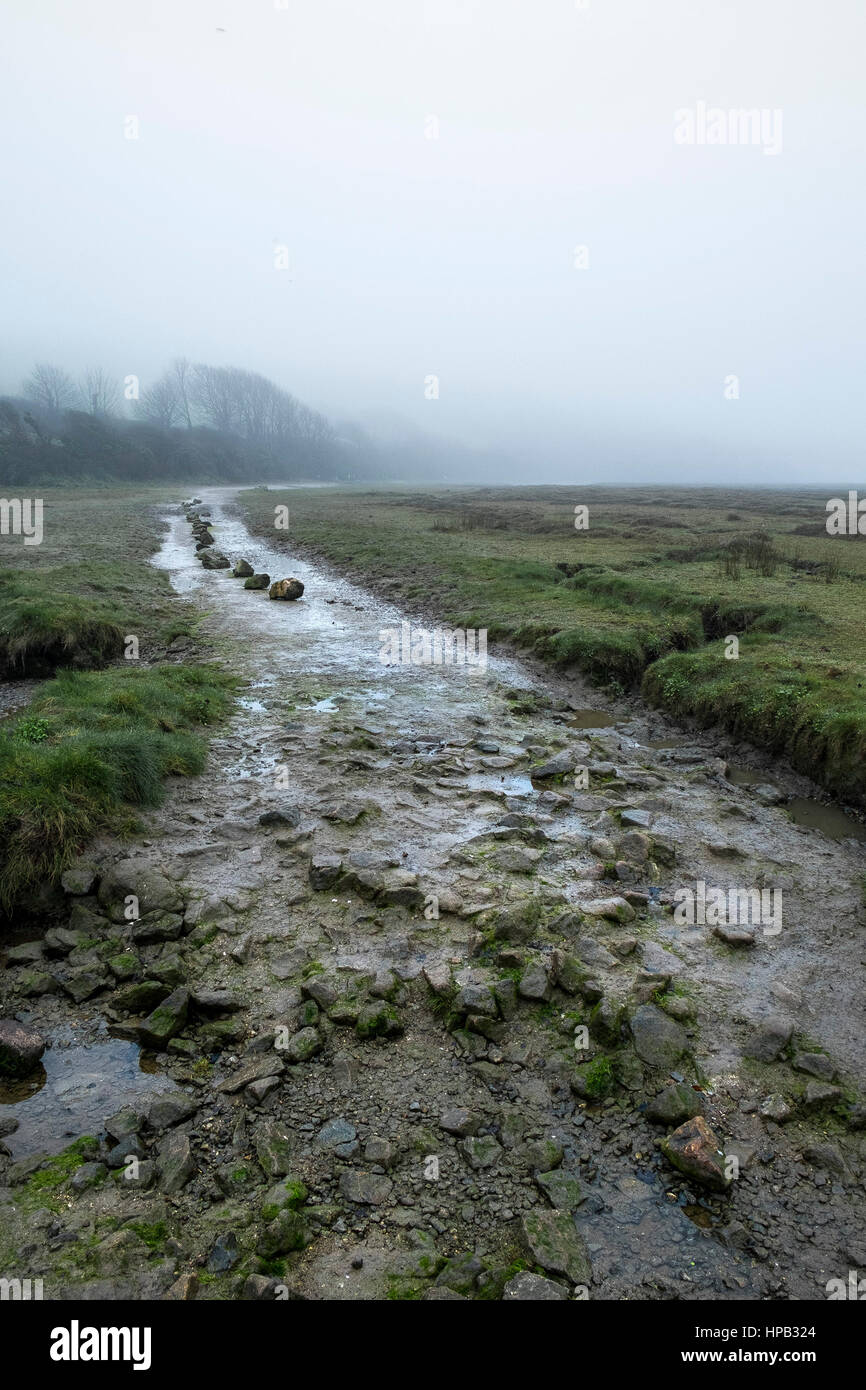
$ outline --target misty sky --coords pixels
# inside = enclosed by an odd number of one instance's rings
[[[391,419],[511,456],[526,481],[855,482],[863,473],[864,190],[866,5],[853,0],[587,0],[367,0],[194,0],[6,0],[2,26],[3,336],[0,345],[0,391],[15,392],[34,359],[54,360],[75,373],[92,362],[149,384],[173,355],[260,370],[334,418]],[[761,145],[677,144],[674,114],[698,106],[782,111],[781,150],[767,155]],[[275,269],[275,244],[289,247],[289,271]],[[428,375],[439,376],[439,400],[424,399]],[[740,399],[725,399],[725,379],[738,376]],[[575,268],[575,247],[588,247],[588,268]],[[124,138],[127,117],[138,119],[139,139]]]

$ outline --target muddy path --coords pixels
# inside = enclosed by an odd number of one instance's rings
[[[596,691],[494,654],[483,668],[382,663],[382,632],[413,618],[326,569],[275,551],[246,531],[230,488],[201,491],[219,551],[279,579],[291,573],[306,585],[299,603],[273,602],[224,571],[203,571],[181,509],[171,510],[157,563],[203,615],[198,636],[247,680],[235,717],[214,741],[204,776],[176,784],[140,842],[123,848],[105,841],[90,856],[103,874],[119,861],[158,871],[182,898],[183,936],[141,945],[138,973],[192,992],[190,1011],[164,1048],[144,1052],[147,1096],[132,1094],[124,1059],[97,1064],[107,1022],[119,1047],[142,1041],[139,1021],[107,985],[78,1003],[61,989],[28,998],[20,1016],[50,1039],[77,1033],[97,1080],[119,1067],[114,1103],[97,1087],[105,1118],[124,1103],[141,1115],[134,1132],[155,1166],[143,1193],[130,1203],[173,1231],[161,1264],[102,1261],[107,1296],[270,1297],[279,1279],[297,1296],[319,1298],[502,1296],[499,1274],[519,1257],[563,1291],[593,1298],[815,1298],[854,1261],[863,1220],[861,1112],[855,1106],[866,1057],[862,1023],[865,844],[843,818],[831,836],[797,823],[761,784],[727,780],[730,745],[684,734],[655,713],[621,704],[605,719]],[[745,942],[671,915],[678,889],[764,890],[781,917],[753,924]],[[724,1193],[676,1170],[659,1151],[663,1136],[687,1118],[690,1104],[700,1108],[736,1170]],[[59,1114],[49,1096],[3,1097],[0,1115],[21,1120],[5,1141],[18,1170],[7,1177],[5,1210],[16,1212],[23,1165]],[[115,1240],[118,1196],[98,1182],[83,1188],[91,1234]],[[166,1125],[146,1119],[148,1096],[160,1086],[180,1088],[195,1109]],[[305,1186],[305,1206],[275,1219],[272,1183],[291,1175]],[[66,1106],[62,1132],[93,1132],[93,1086],[86,1109]],[[573,1211],[570,1228],[542,1241],[532,1222]],[[89,1265],[65,1257],[61,1290],[95,1277]],[[107,900],[101,889],[77,899],[97,922]],[[212,1253],[229,1233],[239,1249],[221,1268]],[[268,1069],[278,1029],[292,1036],[288,1052]],[[775,769],[776,786],[802,795],[804,781]]]

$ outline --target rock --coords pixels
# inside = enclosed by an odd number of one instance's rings
[[[199,1108],[199,1101],[181,1091],[157,1095],[147,1101],[143,1111],[143,1120],[153,1131],[160,1131],[171,1127],[191,1117]]]
[[[521,1238],[531,1261],[549,1272],[565,1275],[573,1284],[589,1284],[592,1272],[589,1254],[582,1238],[577,1231],[571,1214],[565,1211],[536,1209],[524,1214],[521,1219]]]
[[[613,843],[609,838],[601,836],[595,836],[590,840],[588,848],[593,855],[605,862],[613,862],[616,851]]]
[[[755,1032],[744,1050],[744,1055],[762,1062],[771,1063],[777,1060],[789,1043],[793,1032],[793,1024],[791,1020],[781,1016],[770,1016]]]
[[[833,1104],[842,1098],[843,1092],[840,1087],[817,1081],[811,1081],[806,1086],[803,1098],[803,1104],[808,1109],[818,1109]]]
[[[288,825],[296,828],[301,822],[301,810],[295,806],[284,806],[284,807],[267,811],[259,816],[258,823],[263,826]]]
[[[232,572],[232,576],[238,578],[246,578],[254,576],[254,568],[244,559],[240,559],[233,568]]]
[[[696,1116],[682,1125],[663,1140],[661,1146],[662,1151],[671,1164],[694,1181],[718,1190],[726,1190],[732,1180],[727,1175],[724,1167],[725,1157],[717,1137],[701,1116]]]
[[[222,1273],[231,1270],[238,1262],[240,1258],[240,1252],[237,1237],[234,1232],[230,1231],[218,1237],[210,1253],[207,1263],[207,1270],[211,1273]]]
[[[702,1096],[686,1083],[677,1083],[663,1089],[648,1105],[645,1113],[649,1120],[661,1124],[678,1126],[684,1121],[703,1113],[704,1104]]]
[[[381,1036],[387,1037],[400,1035],[403,1031],[403,1024],[397,1012],[391,1004],[383,1000],[376,1000],[365,1004],[359,1011],[356,1024],[356,1033],[359,1038],[364,1039]]]
[[[269,589],[269,598],[273,600],[286,600],[293,601],[298,599],[304,594],[304,586],[302,582],[294,578],[289,578],[272,583]]]
[[[530,775],[533,780],[543,780],[567,774],[574,770],[576,763],[575,755],[567,751],[562,751],[539,765],[530,769]]]
[[[98,891],[98,901],[114,923],[124,923],[128,920],[125,915],[128,897],[137,898],[139,918],[151,912],[174,913],[183,912],[183,901],[176,884],[154,869],[140,861],[127,859],[120,862],[106,871],[101,880]]]
[[[764,1118],[779,1124],[786,1122],[793,1113],[792,1108],[781,1094],[774,1093],[764,1099],[759,1106],[759,1114]]]
[[[258,1253],[267,1258],[303,1249],[311,1240],[311,1233],[302,1213],[287,1207],[281,1211],[260,1235],[257,1246]]]
[[[316,1136],[316,1144],[320,1147],[327,1149],[335,1149],[339,1146],[352,1143],[357,1137],[357,1132],[354,1126],[341,1117],[330,1120],[322,1127]],[[370,1160],[376,1162],[379,1160]]]
[[[340,1193],[347,1202],[359,1205],[381,1205],[388,1200],[393,1188],[393,1184],[390,1178],[356,1169],[348,1169],[341,1174],[339,1182]]]
[[[154,1010],[138,1029],[139,1040],[143,1046],[156,1050],[164,1050],[170,1039],[182,1030],[186,1023],[190,998],[189,991],[182,986],[171,992]]]
[[[495,998],[489,986],[483,983],[469,983],[460,990],[455,1000],[455,1009],[463,1013],[471,1013],[495,1018],[498,1012]]]
[[[372,1136],[366,1142],[364,1150],[364,1157],[366,1162],[386,1168],[390,1168],[397,1159],[397,1151],[394,1145],[382,1137]]]
[[[46,1041],[36,1032],[12,1019],[0,1019],[0,1075],[12,1077],[23,1077],[35,1070],[46,1048]]]
[[[284,1070],[284,1063],[275,1052],[256,1057],[242,1066],[218,1086],[219,1091],[226,1094],[236,1093],[255,1081],[280,1075]]]
[[[153,1009],[171,993],[170,988],[159,981],[148,979],[138,982],[129,984],[115,991],[111,1000],[113,1006],[120,1012],[139,1014]]]
[[[6,953],[6,961],[8,966],[15,966],[25,964],[37,964],[42,962],[44,951],[43,941],[32,941],[10,947]]]
[[[93,890],[97,877],[96,867],[92,864],[80,864],[72,866],[61,875],[61,886],[64,892],[70,895],[77,896],[87,895]]]
[[[161,1189],[168,1194],[173,1194],[181,1190],[196,1170],[188,1136],[180,1131],[174,1130],[161,1142],[157,1164]]]
[[[581,961],[574,955],[556,949],[551,956],[551,973],[554,983],[567,994],[573,995],[579,992],[587,976],[587,970]]]
[[[550,1171],[536,1174],[535,1181],[555,1209],[563,1211],[573,1211],[587,1198],[578,1174],[562,1169],[555,1169]]]
[[[198,1277],[193,1273],[186,1273],[179,1276],[166,1292],[164,1298],[171,1301],[191,1301],[196,1298],[199,1287]]]
[[[621,825],[625,827],[634,827],[645,830],[651,826],[653,817],[650,811],[643,809],[630,808],[621,812],[620,821]]]
[[[475,1253],[466,1253],[448,1258],[435,1280],[435,1287],[442,1290],[447,1290],[459,1296],[469,1296],[477,1286],[477,1280],[484,1272],[484,1266],[480,1258]]]
[[[777,806],[783,804],[787,801],[787,796],[779,788],[767,783],[760,783],[749,788],[752,796],[766,806]]]
[[[196,1011],[207,1015],[218,1014],[232,1014],[242,1009],[244,1004],[227,990],[196,990],[190,994],[190,1002]]]
[[[460,1108],[454,1108],[446,1111],[441,1115],[439,1123],[441,1128],[450,1134],[462,1137],[476,1134],[480,1124],[479,1118],[466,1109]]]
[[[294,1064],[308,1061],[321,1051],[323,1044],[322,1039],[318,1031],[312,1027],[304,1027],[290,1037],[281,1052],[287,1062]]]
[[[756,929],[750,926],[723,922],[715,924],[712,928],[712,934],[730,946],[753,946],[756,941]]]
[[[831,1143],[818,1143],[804,1149],[803,1154],[806,1161],[818,1167],[843,1175],[848,1171],[843,1155],[837,1146]]]
[[[527,1271],[518,1274],[506,1283],[502,1294],[503,1301],[558,1301],[567,1300],[568,1292],[563,1286],[551,1280]]]
[[[542,963],[535,962],[529,964],[520,979],[518,986],[518,992],[522,998],[535,1001],[548,1001],[551,996],[551,988],[546,969]]]
[[[184,918],[178,913],[165,913],[157,912],[148,915],[132,925],[132,939],[136,946],[164,942],[178,939],[183,931]]]
[[[244,583],[244,588],[250,590],[263,590],[267,589],[270,583],[270,575],[263,573],[258,573],[246,579]]]
[[[670,1070],[688,1050],[689,1044],[684,1029],[652,1004],[643,1004],[632,1016],[630,1024],[635,1050],[640,1058],[649,1066]]]
[[[607,899],[598,899],[586,904],[582,905],[582,911],[587,915],[622,923],[630,922],[636,918],[636,912],[622,896],[615,896]]]
[[[91,1187],[98,1185],[107,1175],[107,1169],[105,1163],[93,1161],[83,1164],[76,1171],[71,1179],[70,1186],[75,1193],[80,1193]]]
[[[230,562],[227,556],[220,552],[213,550],[209,550],[200,555],[200,558],[203,568],[207,570],[226,569],[230,567]]]
[[[314,1001],[322,1010],[326,1011],[336,1003],[340,992],[336,980],[325,974],[313,974],[301,984],[301,991],[303,996]]]
[[[271,1179],[286,1176],[291,1170],[290,1140],[283,1127],[275,1120],[265,1120],[255,1131],[253,1142],[258,1160],[266,1176]]]
[[[836,1076],[836,1068],[831,1058],[823,1053],[810,1053],[802,1052],[795,1055],[792,1064],[795,1070],[806,1073],[826,1082],[833,1082]]]
[[[482,1136],[471,1136],[463,1139],[459,1146],[469,1166],[476,1170],[488,1168],[494,1166],[502,1156],[503,1150],[498,1141],[493,1136],[486,1135]]]
[[[340,858],[333,855],[316,855],[311,859],[308,872],[309,881],[312,888],[318,891],[323,891],[334,886],[340,874],[342,866]]]

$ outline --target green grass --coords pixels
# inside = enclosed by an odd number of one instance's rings
[[[77,596],[66,591],[63,571],[48,577],[0,569],[0,674],[3,678],[50,674],[59,666],[72,664],[90,668],[122,654],[125,631],[116,621],[116,610],[106,602]]]
[[[241,495],[251,527],[273,544],[321,558],[436,622],[487,630],[489,641],[506,640],[565,670],[575,668],[615,696],[631,689],[672,714],[714,724],[784,757],[842,799],[866,807],[866,645],[863,641],[863,586],[866,579],[866,539],[829,537],[824,527],[827,492],[664,488],[618,489],[549,487],[446,489],[446,488],[253,489]],[[273,507],[282,502],[290,507],[290,532],[275,532]],[[575,532],[572,513],[577,502],[590,506],[590,528]],[[739,638],[739,660],[725,659],[725,637]]]
[[[102,672],[63,673],[46,683],[24,717],[3,721],[0,742],[0,904],[8,910],[26,893],[42,884],[56,882],[66,865],[97,832],[129,824],[131,808],[160,804],[165,776],[190,775],[203,769],[206,747],[196,731],[226,715],[234,681],[215,667],[157,666],[150,668],[113,668]],[[34,720],[45,726],[44,736],[33,742]]]

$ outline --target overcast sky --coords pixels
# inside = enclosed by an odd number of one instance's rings
[[[260,370],[331,416],[373,419],[398,415],[417,427],[513,455],[527,481],[840,482],[862,477],[864,427],[864,3],[853,0],[397,0],[265,0],[6,0],[2,26],[3,337],[0,347],[0,390],[15,391],[35,358],[58,362],[74,372],[94,362],[148,385],[173,355]],[[768,140],[710,145],[698,103],[766,111]],[[439,399],[424,396],[428,377],[438,376]],[[276,267],[278,246],[288,247],[288,271]]]

